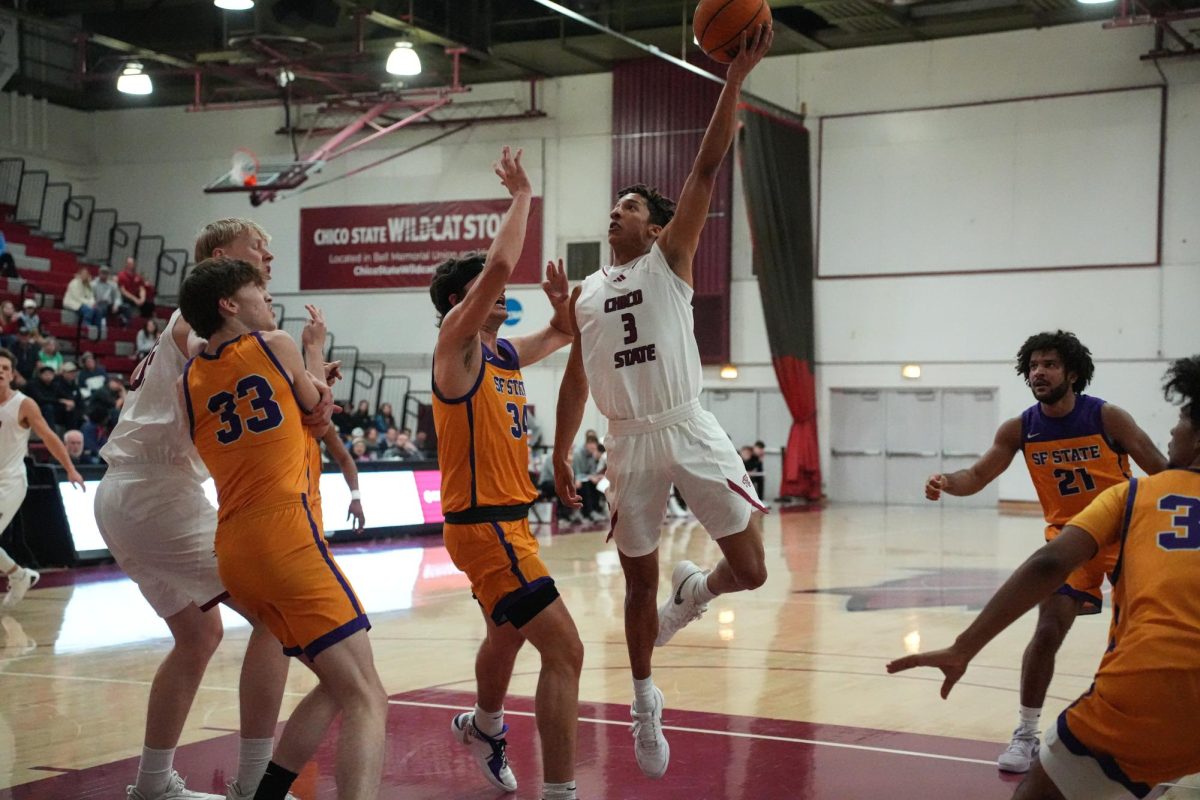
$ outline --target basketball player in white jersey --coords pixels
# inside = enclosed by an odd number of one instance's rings
[[[82,478],[74,467],[65,446],[45,420],[36,402],[11,386],[16,371],[16,357],[8,350],[0,349],[0,533],[4,532],[21,506],[27,493],[27,478],[24,460],[28,452],[28,443],[31,431],[37,434],[66,472],[70,482],[81,490],[85,489]],[[7,608],[16,605],[41,576],[36,570],[19,566],[4,550],[0,548],[0,573],[7,577],[7,592],[0,606]]]
[[[206,668],[224,632],[219,613],[205,613],[230,599],[219,579],[213,547],[217,518],[200,485],[209,476],[191,441],[176,387],[188,358],[203,345],[177,310],[170,318],[153,349],[135,369],[120,419],[100,454],[110,466],[97,491],[95,511],[99,529],[112,554],[171,631],[175,645],[160,666],[150,687],[144,748],[135,785],[127,787],[128,800],[220,800],[220,796],[189,791],[172,767],[175,749]],[[250,800],[269,762],[289,663],[271,632],[253,620],[240,680],[241,736],[237,777],[227,786],[227,800]],[[221,220],[206,227],[196,242],[196,261],[215,255],[227,255],[252,263],[269,278],[271,260],[266,233],[249,220]]]
[[[661,778],[669,763],[669,746],[662,732],[663,693],[654,686],[650,668],[654,646],[665,644],[680,628],[701,615],[715,595],[760,587],[767,577],[758,511],[764,511],[737,451],[714,417],[700,407],[701,369],[692,313],[692,261],[709,208],[714,183],[735,131],[741,83],[769,49],[774,32],[766,25],[744,39],[738,55],[729,67],[724,87],[677,206],[644,184],[622,190],[610,215],[609,238],[615,264],[589,276],[573,296],[574,341],[560,391],[554,453],[556,486],[561,500],[573,508],[580,507],[567,454],[581,422],[589,387],[598,408],[608,418],[607,449],[612,530],[626,579],[625,628],[634,682],[633,727],[637,762],[647,777]],[[656,611],[659,529],[672,483],[679,487],[694,514],[720,546],[724,557],[710,573],[689,561],[680,561],[673,570],[671,597]]]

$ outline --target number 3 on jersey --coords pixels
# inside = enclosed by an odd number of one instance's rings
[[[242,378],[235,387],[236,393],[220,392],[210,397],[205,406],[211,413],[217,413],[225,428],[217,431],[216,438],[222,445],[228,445],[240,439],[246,429],[256,435],[278,427],[283,421],[283,412],[273,398],[273,391],[269,382],[263,376],[255,374]],[[250,407],[256,414],[243,420],[237,410],[237,400],[251,394]]]
[[[523,406],[519,407],[515,402],[510,402],[506,404],[506,409],[512,416],[512,425],[510,428],[510,433],[514,438],[519,439],[528,431],[527,416],[528,418],[527,406]]]

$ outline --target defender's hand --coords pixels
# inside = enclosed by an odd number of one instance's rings
[[[741,46],[737,55],[731,63],[726,74],[726,80],[740,84],[745,78],[758,64],[770,49],[774,37],[773,26],[769,23],[763,23],[753,33],[747,32],[743,33]]]
[[[942,698],[946,699],[953,687],[965,673],[970,660],[966,655],[952,647],[927,653],[911,655],[890,662],[886,668],[889,674],[905,671],[917,667],[935,667],[941,670],[945,677],[940,692]]]
[[[522,150],[518,149],[514,157],[509,147],[505,146],[502,151],[501,159],[493,164],[494,171],[500,178],[502,184],[514,198],[520,194],[531,194],[531,185],[524,169],[521,164]]]
[[[306,304],[305,309],[309,314],[309,318],[302,330],[301,343],[304,348],[317,347],[323,351],[327,337],[327,325],[322,311],[314,305]]]
[[[550,303],[556,310],[569,301],[570,297],[570,288],[562,258],[556,263],[552,260],[547,263],[545,279],[541,285]]]
[[[354,522],[353,526],[353,530],[356,534],[361,533],[365,528],[365,515],[363,510],[361,501],[356,499],[351,501],[348,509],[347,520],[353,518]]]

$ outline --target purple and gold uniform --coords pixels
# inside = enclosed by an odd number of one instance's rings
[[[1045,537],[1047,542],[1058,536],[1064,525],[1109,487],[1127,481],[1130,475],[1127,455],[1117,451],[1105,435],[1102,420],[1103,399],[1080,394],[1072,411],[1064,417],[1050,417],[1043,413],[1039,403],[1022,412],[1022,447],[1026,464],[1038,495],[1047,524]],[[1101,548],[1095,558],[1070,575],[1066,583],[1059,591],[1084,602],[1083,613],[1098,613],[1103,606],[1102,587],[1105,574],[1111,575],[1116,564],[1118,547]]]
[[[529,477],[525,411],[526,395],[517,353],[508,340],[498,339],[495,354],[484,344],[479,374],[469,393],[455,399],[445,396],[434,381],[433,409],[438,443],[445,545],[455,565],[469,577],[475,597],[497,625],[509,621],[519,628],[559,596],[528,525],[529,506],[538,494]]]
[[[218,521],[215,543],[220,578],[232,597],[267,625],[290,656],[304,654],[310,659],[353,633],[371,627],[354,592],[329,553],[312,514],[309,500],[312,438],[302,425],[300,408],[286,372],[259,333],[246,334],[223,344],[214,354],[202,353],[185,367],[183,383],[193,442],[215,482],[218,496]]]
[[[1200,716],[1200,538],[1200,469],[1169,469],[1152,477],[1133,480],[1110,488],[1069,523],[1090,534],[1101,549],[1117,546],[1120,555],[1112,576],[1114,613],[1111,640],[1090,689],[1060,716],[1052,732],[1073,756],[1094,758],[1108,780],[1119,784],[1134,797],[1146,797],[1154,786],[1200,771],[1200,749],[1195,727]]]

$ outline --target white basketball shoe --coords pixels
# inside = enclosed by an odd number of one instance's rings
[[[669,763],[670,749],[662,729],[662,712],[665,704],[663,694],[660,689],[654,686],[654,704],[652,709],[647,711],[639,711],[635,703],[631,708],[631,716],[633,720],[632,732],[634,737],[635,757],[640,768],[647,777],[658,779],[664,775]]]
[[[151,796],[145,795],[133,786],[127,786],[127,800],[225,800],[224,796],[214,794],[192,791],[186,788],[184,779],[176,771],[172,770],[168,785],[162,793]]]
[[[700,618],[707,609],[707,604],[696,603],[690,583],[695,580],[704,580],[707,573],[691,561],[684,560],[677,563],[672,574],[672,594],[659,608],[659,629],[654,646],[662,646],[668,643],[675,634],[691,622]]]
[[[6,608],[15,606],[23,599],[28,590],[34,586],[40,579],[40,573],[35,570],[28,568],[19,567],[8,576],[8,590],[1,605]]]

